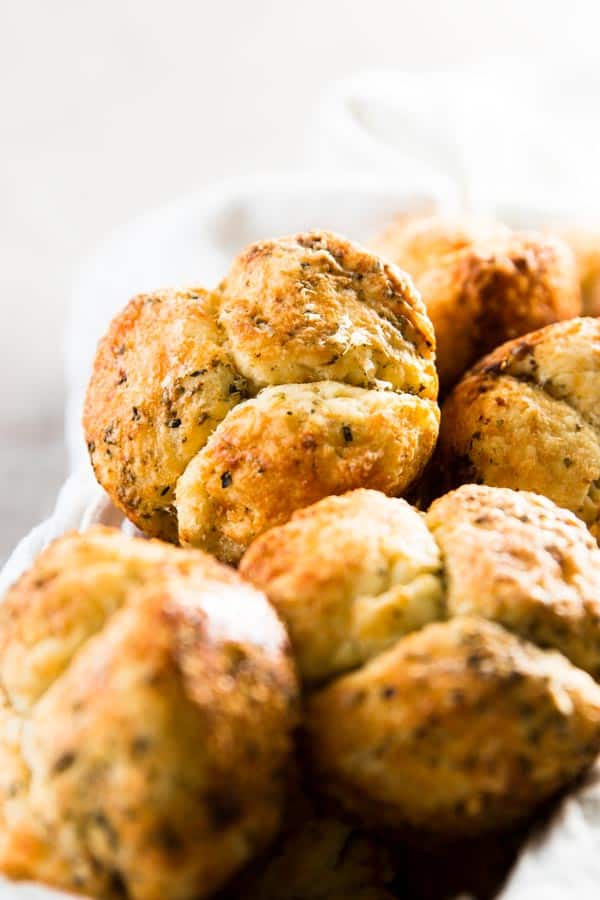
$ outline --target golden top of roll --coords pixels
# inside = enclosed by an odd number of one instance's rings
[[[529,492],[475,485],[465,485],[434,502],[426,516],[426,522],[441,551],[445,575],[445,607],[447,616],[476,615],[495,620],[511,630],[541,646],[559,650],[575,664],[600,680],[600,549],[581,521],[572,513],[557,506],[546,498]]]
[[[30,878],[97,897],[150,900],[176,895],[183,900],[209,896],[268,842],[278,829],[284,790],[283,778],[295,719],[295,682],[285,632],[261,593],[206,555],[129,537],[98,526],[83,534],[70,534],[50,545],[0,604],[0,675],[3,687],[0,738],[0,870],[11,877]]]
[[[565,242],[551,235],[513,232],[503,226],[493,223],[427,218],[392,226],[371,244],[375,250],[396,263],[414,277],[434,326],[437,343],[437,362],[442,390],[448,390],[469,366],[500,343],[556,321],[579,315],[581,311],[581,297],[575,260],[572,252]]]
[[[600,226],[583,226],[558,229],[561,238],[572,248],[576,260],[582,293],[582,313],[587,316],[600,316]]]
[[[499,223],[482,219],[456,218],[436,216],[429,216],[421,218],[401,218],[389,224],[383,231],[370,241],[370,245],[385,258],[393,260],[411,275],[416,280],[426,271],[436,266],[442,257],[455,253],[482,241],[506,238],[510,233],[510,229]]]
[[[354,242],[327,232],[313,232],[254,244],[238,256],[220,287],[224,295],[220,316],[237,368],[257,386],[329,380],[367,388],[385,387],[435,400],[437,396],[437,381],[433,359],[433,329],[411,281],[406,274]]]
[[[387,647],[405,633],[444,615],[440,551],[421,514],[402,499],[389,498],[376,491],[357,490],[344,495],[327,498],[306,509],[296,512],[287,524],[270,530],[255,541],[242,559],[240,573],[265,591],[289,629],[301,674],[308,683],[318,682],[361,664]]]
[[[409,635],[359,669],[336,680],[309,698],[307,724],[318,777],[335,797],[366,820],[449,835],[465,834],[501,828],[529,814],[542,800],[554,794],[595,760],[600,744],[600,687],[584,672],[574,667],[561,654],[545,651],[485,619],[460,617],[441,623],[432,623]]]
[[[467,484],[437,501],[425,516],[402,501],[365,489],[323,500],[295,514],[289,522],[260,535],[241,560],[240,573],[263,590],[286,624],[308,695],[308,743],[318,787],[366,820],[398,828],[408,827],[452,834],[482,832],[531,815],[538,805],[591,763],[600,748],[600,690],[588,673],[600,677],[600,550],[578,517],[540,496],[499,488]],[[536,730],[543,736],[539,744],[531,739]]]
[[[162,291],[137,297],[115,318],[99,347],[85,405],[84,427],[95,474],[116,504],[146,533],[210,550],[224,560],[236,562],[252,539],[267,527],[287,520],[294,509],[327,495],[363,486],[401,495],[418,476],[432,451],[439,430],[433,327],[409,278],[397,268],[348,240],[322,231],[254,244],[239,256],[217,291]]]
[[[439,455],[447,487],[473,481],[541,493],[581,517],[596,537],[600,535],[600,346],[600,319],[580,318],[552,325],[501,346],[478,363],[458,384],[444,405],[440,438]]]

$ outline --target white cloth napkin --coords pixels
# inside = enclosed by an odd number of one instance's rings
[[[83,529],[95,521],[130,529],[96,484],[88,464],[80,426],[82,401],[96,345],[111,317],[135,293],[175,284],[198,283],[211,288],[222,278],[233,255],[252,240],[314,227],[331,229],[360,240],[374,233],[396,214],[427,212],[453,213],[462,210],[499,217],[517,226],[592,216],[600,211],[600,184],[596,150],[600,144],[600,74],[543,71],[521,64],[497,62],[473,70],[427,73],[373,72],[335,83],[324,93],[311,128],[307,128],[307,173],[237,179],[197,193],[117,229],[80,268],[73,290],[67,338],[66,373],[68,390],[66,433],[72,473],[61,491],[53,515],[20,541],[0,574],[0,595],[31,563],[38,551],[55,537],[72,528]],[[563,803],[555,817],[524,850],[500,900],[596,900],[600,895],[600,776],[596,776]],[[66,896],[44,888],[0,882],[0,899],[49,900]]]
[[[524,847],[504,889],[497,900],[597,900],[600,896],[600,764],[597,764],[583,786],[563,801],[551,822],[537,832]]]
[[[321,98],[309,147],[309,158],[317,164],[373,168],[380,172],[404,171],[422,175],[424,171],[435,171],[456,185],[466,211],[498,218],[514,226],[536,226],[542,223],[600,220],[600,166],[597,159],[600,142],[600,70],[596,60],[582,61],[565,69],[558,60],[551,66],[505,58],[495,59],[467,68],[441,72],[375,71],[359,74],[330,85]]]

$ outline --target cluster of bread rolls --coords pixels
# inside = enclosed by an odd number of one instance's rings
[[[289,518],[293,511],[325,496],[365,485],[392,494],[402,494],[419,476],[436,443],[439,419],[433,328],[409,276],[356,244],[328,233],[316,232],[252,245],[238,257],[217,291],[164,291],[136,297],[114,321],[99,348],[85,406],[84,428],[96,476],[115,502],[145,533],[204,549],[229,562],[237,562],[247,546],[262,531]]]
[[[577,317],[596,310],[593,252],[579,237],[519,234],[499,225],[429,219],[394,225],[371,243],[377,253],[324,231],[256,243],[240,254],[219,287],[164,290],[135,297],[114,320],[99,346],[85,404],[84,430],[95,474],[114,502],[149,540],[101,527],[67,535],[46,549],[0,604],[0,872],[111,900],[238,900],[335,900],[403,897],[400,848],[478,839],[489,832],[520,827],[595,761],[600,747],[600,319]],[[437,487],[438,496],[425,513],[400,497],[430,494]],[[438,374],[446,396],[439,423]]]
[[[453,835],[499,828],[527,815],[592,761],[600,749],[600,688],[590,676],[600,677],[600,548],[575,516],[538,495],[469,484],[435,502],[425,517],[402,500],[363,489],[322,500],[257,539],[241,561],[241,575],[263,589],[288,628],[300,672],[308,691],[306,723],[308,745],[320,786],[366,822],[398,828],[409,827]]]

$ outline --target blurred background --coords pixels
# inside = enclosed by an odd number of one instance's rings
[[[452,4],[435,0],[303,0],[302,4],[271,0],[195,2],[144,0],[52,0],[0,0],[0,301],[3,307],[0,328],[0,560],[24,531],[48,512],[67,468],[63,439],[63,342],[65,314],[77,265],[115,226],[224,176],[291,171],[303,165],[306,132],[322,89],[330,81],[368,68],[395,68],[416,72],[475,64],[493,55],[566,66],[597,54],[600,13],[597,0],[453,0]]]

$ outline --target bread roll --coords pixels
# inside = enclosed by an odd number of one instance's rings
[[[600,549],[583,524],[574,515],[541,496],[527,492],[479,485],[465,485],[434,502],[426,517],[426,523],[439,546],[443,558],[446,612],[448,616],[475,615],[491,619],[540,646],[558,649],[575,664],[600,681]]]
[[[240,573],[266,592],[288,628],[301,674],[306,683],[313,685],[362,664],[398,640],[403,634],[444,616],[441,554],[423,516],[402,499],[389,498],[376,491],[357,490],[341,496],[328,498],[294,514],[290,522],[267,532],[253,543],[242,560]]]
[[[318,779],[346,806],[365,819],[450,835],[476,833],[506,826],[525,816],[594,761],[600,747],[600,686],[559,654],[541,650],[497,625],[482,619],[458,617],[447,622],[431,624],[409,635],[353,673],[345,675],[313,694],[309,701],[307,725]]]
[[[479,834],[524,820],[593,761],[600,747],[600,688],[587,673],[600,678],[600,550],[582,522],[544,497],[502,488],[466,485],[435,502],[426,516],[399,500],[366,489],[322,500],[259,537],[244,555],[239,571],[265,592],[287,626],[308,697],[307,746],[313,765],[315,787],[370,824],[437,833],[446,839]]]
[[[550,323],[580,315],[581,299],[574,256],[567,244],[552,235],[513,232],[501,225],[471,221],[457,221],[429,218],[391,227],[371,243],[374,249],[408,271],[419,288],[435,329],[437,344],[437,363],[442,391],[447,391],[471,364],[499,344]]]
[[[581,226],[579,227],[563,228],[557,231],[561,237],[571,248],[575,256],[582,293],[582,311],[585,316],[600,316],[600,226]]]
[[[99,347],[85,403],[84,429],[96,477],[124,513],[145,533],[209,550],[225,561],[237,562],[248,544],[267,527],[286,521],[293,511],[326,495],[364,486],[402,494],[423,470],[436,442],[439,418],[433,330],[417,292],[406,274],[354,243],[323,231],[254,244],[239,256],[216,293],[200,290],[162,291],[137,297],[114,320]]]
[[[46,549],[0,604],[0,676],[3,688],[0,716],[0,870],[9,877],[36,880],[98,898],[145,900],[193,900],[209,896],[274,838],[280,822],[286,768],[295,720],[296,685],[285,632],[261,593],[204,554],[127,537],[111,529],[96,527],[83,534],[69,534]]]
[[[584,520],[597,539],[600,533],[600,319],[580,318],[550,326],[503,345],[482,360],[462,379],[444,404],[439,447],[439,460],[446,488],[466,482],[477,482],[539,493],[570,510]]]

